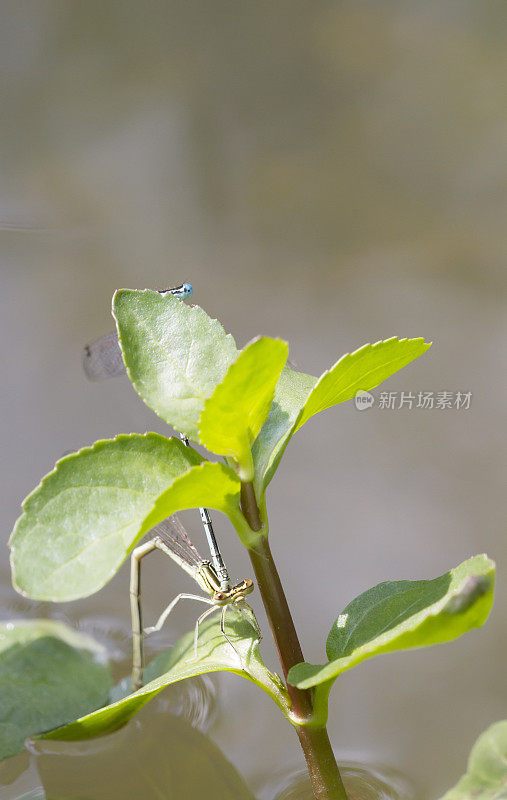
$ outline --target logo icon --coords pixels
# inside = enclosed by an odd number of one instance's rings
[[[360,411],[366,410],[372,406],[374,402],[374,396],[370,393],[366,391],[359,390],[356,394],[354,400],[356,409]]]

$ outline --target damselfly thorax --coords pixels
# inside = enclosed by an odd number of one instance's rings
[[[143,657],[143,636],[160,630],[177,603],[182,599],[193,599],[211,606],[196,621],[194,632],[194,659],[197,659],[199,627],[208,616],[220,610],[220,632],[238,656],[241,663],[243,659],[225,630],[226,611],[231,607],[238,609],[254,627],[260,640],[261,634],[254,612],[244,599],[254,590],[253,580],[247,578],[231,586],[224,588],[224,582],[211,562],[202,558],[192,543],[179,519],[174,515],[155,527],[152,532],[153,538],[137,547],[133,552],[131,558],[131,584],[130,588],[133,638],[133,654],[132,687],[134,691],[142,686]],[[182,592],[176,596],[161,614],[156,624],[143,630],[142,623],[140,573],[142,557],[156,549],[165,553],[192,577],[207,597]]]
[[[243,600],[249,594],[253,591],[254,585],[252,579],[244,579],[237,584],[224,591],[221,587],[221,583],[216,571],[210,561],[203,561],[195,578],[203,590],[209,594],[214,603],[218,606],[223,606],[232,603],[236,603]]]

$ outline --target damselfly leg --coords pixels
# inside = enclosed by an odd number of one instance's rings
[[[202,622],[215,611],[221,611],[220,622],[220,632],[237,655],[243,668],[245,663],[243,657],[226,631],[225,622],[227,609],[231,606],[237,609],[255,629],[260,639],[260,631],[254,612],[245,601],[245,597],[253,591],[254,585],[250,579],[245,579],[225,590],[221,588],[223,584],[213,565],[200,556],[177,517],[173,516],[155,527],[156,536],[133,550],[131,558],[130,598],[132,619],[133,649],[132,690],[137,691],[143,683],[144,649],[143,634],[148,634],[161,629],[171,612],[181,599],[194,599],[210,606],[196,621],[194,633],[194,652],[193,659],[197,659],[199,627]],[[141,601],[141,563],[143,558],[155,549],[160,550],[170,557],[192,576],[201,589],[207,593],[208,597],[186,593],[179,593],[161,614],[156,624],[143,631]]]
[[[143,631],[144,635],[148,635],[161,630],[170,613],[181,599],[191,599],[199,601],[215,607],[214,603],[211,599],[196,595],[187,593],[180,593],[175,597],[162,613],[154,626],[146,627]]]
[[[132,675],[131,680],[132,690],[135,691],[141,687],[143,682],[142,676],[144,659],[144,646],[142,624],[141,587],[141,564],[142,558],[156,548],[156,540],[154,539],[135,548],[131,556],[130,591],[130,599],[133,643],[133,652]]]

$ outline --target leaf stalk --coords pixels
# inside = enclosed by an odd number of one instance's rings
[[[248,523],[250,528],[255,532],[259,532],[263,527],[255,493],[254,487],[252,482],[241,482],[241,488],[240,503],[243,514]]]

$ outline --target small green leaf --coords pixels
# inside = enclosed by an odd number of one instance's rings
[[[421,647],[452,640],[474,627],[480,627],[486,620],[493,602],[494,564],[486,555],[479,555],[469,559],[454,569],[433,580],[384,582],[366,591],[350,603],[335,622],[329,634],[326,647],[329,663],[322,665],[313,665],[303,662],[291,668],[288,682],[300,688],[307,688],[335,680],[337,676],[368,658],[379,654],[403,649]]]
[[[120,344],[128,374],[136,390],[147,405],[178,431],[198,442],[198,422],[206,400],[223,379],[229,367],[239,355],[233,337],[225,331],[218,321],[211,318],[198,306],[190,306],[170,295],[163,295],[151,290],[137,291],[123,289],[116,292],[113,298],[113,314],[117,323]]]
[[[240,465],[239,473],[242,481],[251,481],[253,477],[253,468],[251,447],[267,416],[273,399],[276,384],[288,354],[288,345],[281,340],[262,337],[251,341],[242,351],[237,359],[230,367],[222,382],[216,386],[213,394],[206,402],[199,422],[200,440],[205,447],[212,452],[232,458]]]
[[[367,344],[350,354],[346,354],[330,369],[322,374],[318,380],[311,376],[288,369],[283,370],[275,392],[273,407],[254,445],[253,451],[256,475],[255,484],[259,496],[263,493],[273,476],[290,438],[314,415],[337,404],[351,399],[360,391],[369,391],[426,351],[431,346],[421,338],[411,339],[400,339],[394,337],[372,344]]]
[[[301,415],[294,430],[300,429],[310,417],[332,406],[353,398],[358,391],[369,391],[421,355],[430,347],[432,343],[426,343],[423,338],[404,339],[392,338],[372,344],[367,344],[350,354],[346,354],[329,370],[322,374],[306,401]]]
[[[466,774],[459,780],[458,784],[444,795],[440,800],[504,800],[507,796],[507,719],[491,725],[486,731],[481,734],[475,743],[470,754]]]
[[[143,529],[148,530],[161,521],[177,511],[201,506],[213,508],[227,514],[237,531],[241,540],[247,547],[250,543],[251,531],[240,509],[240,501],[241,481],[233,470],[228,466],[221,463],[205,461],[191,469],[175,481],[156,501],[150,515],[146,518]]]
[[[172,512],[157,514],[158,505],[175,510],[205,504],[231,514],[239,526],[243,520],[239,512],[240,482],[231,469],[219,464],[204,463],[200,455],[177,439],[170,439],[151,433],[144,435],[134,434],[103,441],[62,459],[25,501],[10,541],[13,584],[20,593],[39,600],[66,601],[89,595],[103,587],[117,571],[137,541],[154,525]]]
[[[112,732],[122,726],[150,700],[167,686],[183,679],[210,672],[227,671],[235,673],[250,680],[266,692],[282,710],[288,716],[290,707],[287,693],[280,678],[266,668],[260,656],[256,632],[250,623],[238,611],[231,609],[227,614],[225,627],[227,634],[242,657],[242,664],[239,657],[221,634],[218,615],[201,624],[199,631],[197,659],[194,661],[194,647],[193,632],[188,633],[170,650],[156,657],[145,670],[145,687],[102,709],[41,737],[68,741],[85,739]]]
[[[90,712],[103,705],[107,700],[111,686],[111,677],[108,666],[101,662],[106,654],[90,637],[76,633],[61,623],[48,620],[32,620],[0,623],[0,760],[22,751],[25,739],[30,736],[58,726]]]

